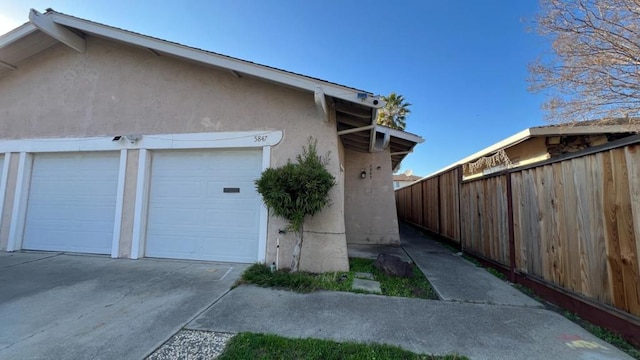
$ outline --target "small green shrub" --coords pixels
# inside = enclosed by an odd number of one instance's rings
[[[303,239],[303,224],[307,215],[312,216],[324,208],[330,202],[329,193],[330,189],[336,184],[334,176],[327,171],[326,166],[328,159],[328,155],[323,158],[317,154],[317,141],[310,137],[307,147],[303,147],[302,154],[297,156],[297,163],[290,163],[278,168],[269,168],[264,171],[259,179],[255,181],[257,193],[260,193],[266,206],[273,215],[286,219],[289,223],[289,228],[295,232],[298,238],[293,251],[291,267],[292,271],[298,271]]]

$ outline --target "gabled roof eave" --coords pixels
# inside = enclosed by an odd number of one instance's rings
[[[244,74],[307,91],[313,93],[321,92],[328,96],[360,104],[374,109],[381,107],[384,103],[380,97],[368,92],[347,87],[325,81],[238,59],[147,36],[78,18],[53,11],[50,11],[40,16],[48,16],[56,24],[69,28],[75,29],[81,32],[113,40],[201,63],[239,73]],[[11,36],[11,40],[15,41],[23,35],[19,32]],[[31,31],[38,29],[28,23],[24,25]],[[7,34],[11,34],[19,28]]]
[[[7,46],[38,30],[33,24],[28,22],[14,29],[7,33],[0,35],[0,48]]]

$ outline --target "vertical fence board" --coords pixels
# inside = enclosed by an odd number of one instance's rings
[[[582,293],[590,297],[594,297],[591,281],[591,274],[589,274],[589,260],[591,256],[592,249],[588,241],[590,223],[589,212],[585,199],[588,195],[590,179],[586,171],[585,158],[577,158],[572,160],[573,170],[573,180],[576,187],[577,201],[577,219],[578,225],[577,230],[580,253],[580,274]]]
[[[589,271],[597,275],[593,277],[598,281],[597,285],[596,298],[601,302],[609,304],[611,303],[609,288],[609,282],[606,252],[606,246],[604,234],[604,207],[603,198],[604,186],[602,170],[603,166],[603,153],[586,156],[587,168],[593,180],[593,188],[589,198],[591,202],[592,219],[591,228],[591,235],[593,243],[594,255],[590,262],[591,266]]]
[[[582,294],[582,289],[580,261],[582,251],[578,237],[578,223],[576,213],[578,205],[577,192],[573,176],[573,167],[571,161],[566,161],[561,163],[563,176],[565,212],[565,232],[564,232],[567,248],[571,249],[567,257],[568,263],[567,267],[568,271],[569,289]]]
[[[535,172],[534,170],[527,170],[522,174],[524,175],[525,191],[525,203],[524,210],[526,214],[525,221],[527,225],[525,237],[526,238],[528,251],[527,256],[527,261],[529,265],[529,273],[543,278],[542,259],[540,245],[541,242],[539,233],[540,231],[538,215],[538,204],[535,191],[536,187]]]
[[[629,146],[625,148],[625,155],[628,168],[628,174],[630,194],[631,210],[631,215],[634,220],[633,225],[634,236],[630,239],[635,245],[635,259],[637,279],[636,284],[640,283],[640,146],[636,145],[637,146]],[[636,288],[636,307],[640,302],[640,289]],[[640,315],[640,313],[632,312],[637,315]],[[633,246],[629,245],[631,249]]]
[[[566,232],[566,214],[564,198],[564,178],[561,163],[556,163],[551,165],[553,177],[552,182],[553,194],[553,201],[551,204],[551,211],[555,214],[553,228],[555,237],[556,249],[557,254],[555,260],[557,263],[556,271],[557,277],[557,284],[566,289],[569,283],[569,274],[570,269],[568,266],[570,249],[567,245]]]
[[[422,186],[411,186],[411,191],[412,191],[411,195],[412,207],[412,222],[420,226],[424,226],[422,219],[423,219],[423,213],[422,215],[423,205],[422,207],[423,199]]]
[[[603,199],[604,219],[604,224],[605,228],[604,235],[604,240],[606,247],[608,278],[608,291],[610,295],[612,305],[621,309],[627,308],[624,293],[624,288],[622,270],[622,266],[616,216],[614,177],[611,155],[606,153],[603,157],[603,184],[605,191]]]
[[[523,212],[522,209],[523,205],[522,196],[522,173],[510,173],[512,184],[512,201],[514,221],[514,235],[515,259],[515,266],[518,271],[525,273],[527,273],[526,253],[526,247],[523,238],[523,226],[522,228],[523,221],[522,216]]]
[[[463,249],[470,247],[468,239],[467,230],[470,226],[469,220],[470,218],[469,213],[470,209],[470,205],[468,187],[462,185],[460,188],[460,239],[461,245]]]
[[[614,186],[616,190],[616,196],[615,200],[616,204],[618,233],[620,245],[620,253],[622,261],[622,270],[625,298],[629,313],[640,314],[640,305],[638,301],[639,285],[638,266],[635,241],[631,201],[630,187],[626,157],[624,149],[617,149],[611,151],[614,168]]]
[[[536,168],[531,170],[534,180],[534,187],[530,190],[536,193],[531,196],[536,205],[537,212],[531,215],[533,219],[534,215],[538,222],[533,224],[533,228],[537,228],[539,230],[537,239],[533,238],[531,239],[537,243],[540,267],[541,272],[539,276],[548,281],[551,277],[549,262],[550,255],[548,249],[548,242],[542,240],[549,238],[545,207],[547,200],[545,188],[543,168]]]

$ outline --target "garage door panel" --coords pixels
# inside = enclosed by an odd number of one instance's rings
[[[33,210],[31,212],[31,220],[36,220],[45,222],[48,221],[53,222],[68,221],[76,223],[81,223],[93,226],[97,224],[112,224],[113,208],[109,206],[100,206],[98,205],[90,207],[49,206],[41,203],[43,205],[36,206],[32,206]]]
[[[158,223],[173,224],[172,226],[177,226],[181,225],[186,226],[193,226],[199,224],[200,222],[198,218],[200,213],[199,209],[186,209],[182,207],[164,207],[160,208],[158,207],[154,209],[154,215],[155,219]],[[170,225],[165,225],[164,229]]]
[[[194,178],[185,178],[181,181],[176,181],[176,179],[157,179],[154,183],[155,189],[153,190],[157,192],[158,199],[167,198],[171,199],[178,198],[196,198],[200,196],[202,192],[201,188],[202,184]]]
[[[254,181],[260,176],[262,159],[261,150],[235,150],[231,151],[209,150],[188,151],[158,152],[153,154],[152,164],[146,251],[146,256],[225,261],[256,262],[258,254],[258,232],[261,201],[255,189]],[[224,188],[238,188],[239,192],[224,192]]]
[[[110,222],[94,222],[70,221],[65,219],[57,220],[46,220],[39,221],[38,227],[30,229],[33,234],[37,231],[45,232],[49,231],[54,232],[68,232],[70,228],[74,229],[74,233],[84,232],[101,233],[108,232],[110,228],[113,224]]]
[[[34,156],[23,243],[24,249],[82,252],[104,254],[110,254],[113,234],[119,163],[118,153],[62,153],[60,154],[38,154]]]
[[[215,239],[219,241],[190,236],[182,237],[179,242],[169,236],[164,236],[159,239],[168,245],[162,249],[158,250],[154,253],[154,257],[187,259],[196,260],[223,261],[242,262],[255,262],[257,255],[257,248],[254,254],[238,255],[237,247],[243,247],[252,246],[252,243],[244,243],[238,242],[230,244],[228,239]]]
[[[30,249],[34,249],[48,251],[59,251],[68,252],[89,253],[106,254],[110,252],[110,247],[98,248],[90,244],[89,247],[85,241],[75,238],[69,238],[66,231],[50,231],[34,231],[32,235],[48,240],[45,242],[38,242],[34,241],[31,245]],[[98,233],[90,231],[80,233],[84,237],[95,237]]]
[[[223,212],[210,210],[206,212],[206,220],[205,220],[209,227],[220,228],[228,227],[243,228],[249,227],[250,229],[258,225],[257,222],[247,221],[247,219],[253,219],[257,218],[257,212],[250,210],[237,210],[230,208],[231,209]]]

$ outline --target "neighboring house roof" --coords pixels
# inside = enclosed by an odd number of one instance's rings
[[[412,181],[410,182],[416,181],[422,179],[422,177],[414,175],[396,174],[398,175],[393,175],[393,181],[401,181],[405,182]]]
[[[584,123],[579,122],[568,124],[560,124],[534,127],[528,128],[505,139],[458,161],[428,176],[431,176],[453,168],[459,165],[465,164],[508,148],[535,137],[550,136],[568,136],[585,135],[608,134],[636,132],[640,132],[640,123],[625,120],[597,121],[592,121]]]
[[[29,16],[29,22],[0,37],[0,76],[17,69],[23,61],[57,44],[62,43],[81,53],[85,51],[85,39],[86,35],[99,37],[143,48],[157,55],[178,57],[206,65],[229,71],[238,78],[248,76],[313,93],[318,110],[323,113],[328,120],[330,105],[336,108],[338,129],[345,147],[360,151],[373,152],[390,146],[393,166],[395,169],[405,156],[412,151],[416,144],[423,142],[422,138],[413,134],[384,127],[376,124],[377,110],[385,104],[383,99],[369,92],[327,81],[188,46],[71,16],[49,9],[43,14],[31,9]],[[361,140],[366,140],[363,147]]]

